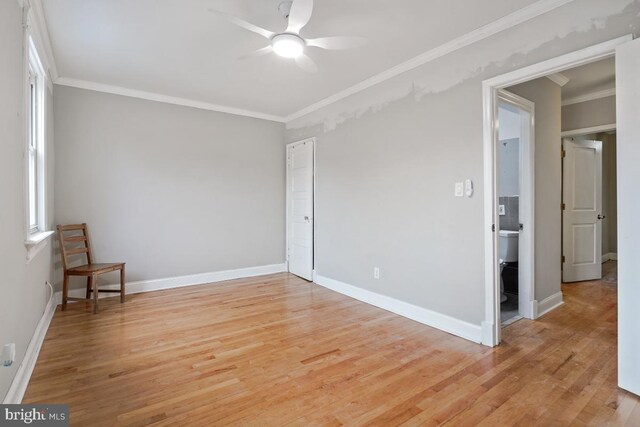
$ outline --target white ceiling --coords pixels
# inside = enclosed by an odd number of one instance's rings
[[[570,79],[568,83],[562,88],[562,99],[569,99],[615,88],[615,60],[613,57],[579,67],[563,71],[561,74]]]
[[[366,46],[346,51],[331,51],[309,48],[307,53],[318,63],[319,73],[311,74],[301,70],[292,61],[272,55],[240,61],[238,57],[267,45],[267,40],[258,35],[239,28],[206,10],[213,7],[274,31],[283,31],[287,23],[277,11],[279,0],[48,0],[42,1],[59,77],[116,86],[280,116],[287,116],[413,57],[535,2],[526,0],[316,0],[311,23],[301,31],[304,37],[341,36],[360,36],[369,40]]]

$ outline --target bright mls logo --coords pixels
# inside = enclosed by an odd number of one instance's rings
[[[46,426],[56,427],[69,426],[69,405],[55,404],[49,405],[0,405],[0,427],[9,426]]]

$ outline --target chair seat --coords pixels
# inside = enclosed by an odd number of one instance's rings
[[[105,273],[122,269],[126,263],[94,263],[90,264],[87,264],[67,269],[67,273],[70,275],[90,275],[94,273]]]

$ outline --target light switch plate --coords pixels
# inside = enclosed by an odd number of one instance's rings
[[[502,216],[506,215],[505,209],[505,205],[499,205],[499,215]]]
[[[455,197],[462,197],[464,192],[464,183],[462,182],[458,182],[456,183],[455,184]]]
[[[471,179],[467,179],[466,181],[465,179],[465,195],[468,197],[472,197],[474,192],[473,182]]]

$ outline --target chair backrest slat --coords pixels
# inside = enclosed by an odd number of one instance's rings
[[[64,240],[66,242],[73,242],[86,241],[86,237],[83,235],[79,235],[81,236],[75,236],[65,237]]]
[[[57,225],[57,232],[60,245],[61,255],[64,270],[69,269],[69,262],[68,257],[73,255],[82,254],[86,254],[88,264],[93,263],[93,258],[89,240],[88,231],[86,223],[81,224],[63,225]],[[64,232],[72,232],[75,231],[81,231],[83,234],[70,236],[65,236]],[[75,247],[68,247],[69,244],[76,244],[79,243],[83,243],[83,246]]]

